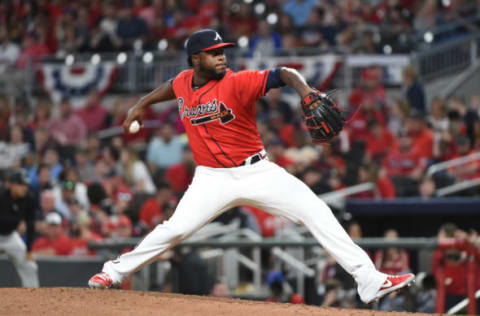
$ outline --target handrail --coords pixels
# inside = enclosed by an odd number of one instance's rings
[[[244,238],[226,241],[214,240],[207,240],[191,242],[185,241],[175,247],[181,247],[204,248],[210,247],[215,248],[251,248],[258,247],[263,248],[286,247],[319,247],[321,246],[317,240],[313,238],[307,238],[301,241],[291,240],[284,240],[276,238],[265,238],[260,241],[254,241]],[[418,249],[422,249],[426,248],[433,249],[437,247],[438,243],[436,238],[414,237],[416,238],[409,237],[405,238],[399,238],[394,240],[382,238],[365,238],[353,240],[360,246],[367,248],[376,248],[380,249],[391,248]],[[90,249],[98,250],[103,249],[110,249],[120,251],[126,247],[131,247],[136,245],[142,238],[126,238],[121,240],[105,240],[101,242],[91,241],[88,245]]]
[[[444,162],[438,163],[433,165],[428,168],[426,173],[427,177],[431,177],[433,174],[451,167],[458,166],[475,160],[480,159],[480,152],[475,152],[471,154],[463,157],[452,159]]]
[[[470,80],[473,75],[480,69],[480,65],[477,61],[477,64],[472,65],[464,71],[457,77],[452,80],[442,91],[439,95],[445,99],[446,99],[450,98],[458,89],[461,85]],[[473,45],[474,49],[477,50],[476,45]]]
[[[436,196],[440,197],[466,189],[477,186],[480,186],[480,178],[474,178],[476,179],[467,180],[436,190]]]
[[[469,298],[465,298],[456,305],[450,308],[446,313],[448,315],[452,315],[457,313],[467,306],[469,302]],[[477,299],[480,298],[480,290],[477,290],[475,294],[475,298]]]
[[[315,271],[311,268],[310,269],[307,265],[288,253],[277,247],[272,248],[272,254],[274,255],[304,275],[309,277],[313,277],[315,275]]]
[[[328,204],[339,208],[343,208],[345,203],[345,197],[355,194],[367,191],[375,191],[377,187],[373,182],[367,182],[342,189],[322,194],[318,195],[319,198],[323,200]]]

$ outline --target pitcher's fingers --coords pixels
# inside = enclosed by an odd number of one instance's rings
[[[126,118],[123,124],[124,131],[127,132],[129,131],[129,128],[132,121],[130,118]]]

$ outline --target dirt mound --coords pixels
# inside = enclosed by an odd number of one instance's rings
[[[84,288],[46,288],[34,289],[0,288],[0,315],[53,315],[57,316],[66,315],[100,315],[104,316],[115,315],[130,315],[139,316],[143,315],[196,316],[226,315],[231,316],[243,315],[252,316],[262,316],[273,315],[277,316],[328,315],[341,316],[345,315],[358,316],[366,316],[387,314],[392,316],[413,315],[418,316],[426,314],[392,313],[377,312],[369,310],[354,310],[322,308],[311,306],[271,303],[221,298],[179,295],[151,292],[111,290],[92,290]]]

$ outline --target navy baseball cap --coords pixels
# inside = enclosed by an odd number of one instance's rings
[[[186,43],[186,50],[188,57],[201,51],[206,51],[215,49],[225,47],[235,46],[235,43],[229,42],[223,42],[222,38],[216,30],[210,29],[203,29],[192,34],[188,39]]]

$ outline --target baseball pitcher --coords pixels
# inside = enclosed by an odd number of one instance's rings
[[[345,123],[340,110],[327,95],[308,86],[304,78],[295,69],[283,68],[234,72],[228,69],[224,49],[235,44],[224,42],[216,30],[206,29],[192,34],[186,45],[190,69],[184,71],[140,99],[138,103],[130,109],[123,126],[127,132],[134,121],[141,122],[147,107],[155,103],[176,99],[180,115],[197,165],[192,183],[184,195],[171,218],[158,226],[141,241],[134,250],[104,264],[103,270],[88,281],[91,288],[110,288],[118,285],[129,275],[155,260],[164,252],[182,241],[219,215],[233,207],[241,205],[250,205],[304,224],[318,241],[357,282],[360,298],[367,303],[405,286],[414,280],[414,274],[392,276],[378,272],[367,254],[351,240],[325,203],[316,196],[303,182],[268,160],[256,125],[255,112],[255,101],[265,95],[269,90],[287,85],[292,88],[301,96],[305,122],[314,142],[327,142],[340,132]]]

